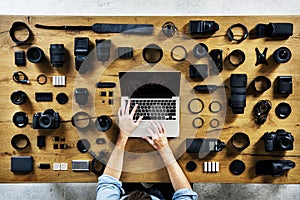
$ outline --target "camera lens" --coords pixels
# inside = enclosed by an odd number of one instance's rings
[[[273,54],[273,57],[277,63],[284,63],[288,62],[291,58],[292,55],[290,50],[286,47],[282,47],[278,48]]]
[[[28,123],[28,117],[26,113],[22,112],[16,112],[13,116],[13,121],[16,126],[20,128],[25,127]]]
[[[50,61],[54,68],[55,67],[63,67],[63,65],[65,61],[65,53],[64,44],[50,44]]]
[[[21,105],[25,103],[27,101],[28,97],[26,93],[22,91],[16,91],[12,93],[10,97],[10,98],[12,102],[13,103],[17,105]]]
[[[32,47],[29,49],[28,50],[26,55],[28,60],[33,63],[37,63],[41,62],[44,58],[45,56],[43,50],[38,47]]]
[[[286,136],[284,137],[282,137],[278,138],[279,143],[281,148],[285,150],[286,149],[291,149],[292,145],[292,142],[290,138]]]
[[[40,127],[44,128],[46,129],[51,127],[53,122],[53,117],[47,114],[48,115],[42,115],[39,120],[39,123]]]
[[[112,121],[110,117],[105,115],[104,115],[97,117],[97,118],[95,122],[95,125],[96,127],[99,131],[104,132],[108,130],[109,130],[112,125]]]

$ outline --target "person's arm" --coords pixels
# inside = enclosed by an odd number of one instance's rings
[[[118,114],[120,131],[118,136],[117,141],[110,157],[103,174],[105,174],[113,177],[119,180],[120,178],[123,166],[124,152],[127,140],[132,131],[137,127],[142,119],[142,117],[141,117],[135,122],[133,121],[133,117],[138,106],[137,103],[130,114],[129,112],[130,106],[130,101],[129,101],[126,106],[125,108],[119,108]]]
[[[170,147],[169,147],[164,125],[157,122],[152,122],[153,127],[154,129],[153,130],[149,129],[148,130],[152,137],[151,140],[148,136],[143,138],[148,141],[160,154],[165,164],[173,187],[175,191],[179,190],[184,188],[191,189],[191,188],[190,184],[178,163],[177,162]]]
[[[105,174],[113,177],[119,180],[120,178],[123,166],[124,152],[127,140],[128,140],[128,136],[121,130],[120,131],[117,141],[114,148],[112,152],[109,160],[107,164],[103,174]]]
[[[121,194],[124,194],[124,191],[122,187],[122,183],[119,181],[121,174],[123,166],[124,151],[125,149],[126,143],[130,134],[138,125],[141,121],[142,117],[135,122],[133,121],[133,117],[138,105],[135,106],[131,113],[129,113],[129,105],[127,105],[126,108],[120,108],[118,112],[119,124],[120,131],[114,148],[105,169],[102,175],[98,178],[97,193],[97,200],[108,199],[112,200],[116,200],[120,199]]]

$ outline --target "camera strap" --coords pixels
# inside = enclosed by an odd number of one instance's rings
[[[151,24],[120,24],[100,23],[96,23],[91,26],[71,26],[67,25],[57,26],[49,26],[47,25],[35,24],[36,29],[37,28],[53,30],[65,30],[78,31],[91,30],[95,32],[96,33],[116,33],[137,34],[142,34],[149,35],[153,33],[154,26]]]

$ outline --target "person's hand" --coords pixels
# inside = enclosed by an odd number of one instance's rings
[[[151,139],[148,137],[143,137],[143,139],[144,139],[156,149],[156,150],[161,151],[167,147],[169,147],[168,142],[166,135],[166,130],[163,124],[159,122],[155,121],[150,121],[152,125],[153,129],[147,128],[147,129],[150,134],[152,138]]]
[[[134,108],[132,109],[131,113],[129,113],[130,105],[130,99],[127,103],[127,107],[125,104],[124,108],[122,108],[120,107],[118,111],[119,125],[120,130],[121,134],[123,134],[128,137],[132,132],[133,130],[137,128],[139,124],[143,117],[144,116],[140,116],[138,120],[135,122],[134,123],[133,117],[137,109],[138,105],[139,104],[135,104]]]

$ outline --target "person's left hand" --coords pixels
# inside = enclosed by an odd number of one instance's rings
[[[133,117],[137,109],[138,105],[139,104],[135,104],[134,108],[132,109],[131,113],[129,113],[130,105],[130,99],[127,103],[127,107],[125,104],[124,108],[122,108],[120,107],[118,111],[119,125],[119,127],[122,133],[126,135],[127,137],[131,134],[133,130],[137,128],[139,124],[143,117],[144,116],[140,116],[138,120],[135,122],[134,123]]]

